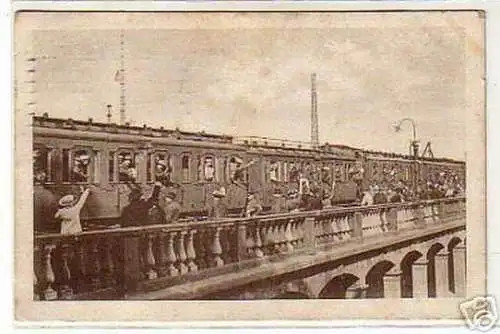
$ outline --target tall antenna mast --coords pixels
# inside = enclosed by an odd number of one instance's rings
[[[120,79],[120,125],[124,125],[126,120],[125,111],[125,103],[126,105],[125,96],[125,79],[124,56],[124,37],[123,30],[120,30]]]
[[[319,136],[318,123],[317,102],[316,79],[316,75],[314,72],[311,76],[311,143],[313,148],[319,148]]]

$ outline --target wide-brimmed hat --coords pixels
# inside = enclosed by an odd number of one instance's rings
[[[327,166],[323,166],[322,169],[323,170],[329,170],[331,169]]]
[[[65,207],[73,205],[74,201],[75,201],[75,197],[72,195],[65,195],[59,200],[59,204],[61,207]]]
[[[243,160],[241,158],[235,157],[234,160],[236,163],[241,163],[239,164],[243,163]]]
[[[216,190],[211,194],[215,197],[221,198],[226,196],[226,189],[223,187],[222,187],[217,190]]]

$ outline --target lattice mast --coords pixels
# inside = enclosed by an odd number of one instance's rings
[[[121,30],[120,33],[120,68],[119,72],[120,72],[119,78],[120,90],[120,125],[124,125],[126,121],[125,108],[126,103],[125,96],[126,91],[125,88],[125,75],[124,52],[124,37],[123,30]]]
[[[319,136],[318,123],[317,102],[316,79],[316,75],[314,72],[311,76],[311,146],[315,149],[319,147]]]

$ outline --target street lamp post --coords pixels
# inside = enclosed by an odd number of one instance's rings
[[[416,194],[418,181],[420,174],[418,163],[419,149],[419,143],[417,139],[416,130],[416,126],[415,121],[411,118],[402,118],[394,127],[395,131],[397,132],[401,131],[401,127],[404,122],[409,122],[412,126],[412,139],[410,143],[409,150],[410,154],[414,160],[414,171],[413,184],[414,194]]]

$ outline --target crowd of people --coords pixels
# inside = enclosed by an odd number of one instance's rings
[[[332,174],[326,165],[313,173],[298,169],[293,176],[294,182],[285,184],[279,181],[271,167],[270,183],[272,187],[272,204],[269,211],[264,209],[260,192],[250,191],[248,180],[244,171],[255,163],[253,160],[244,165],[242,160],[234,160],[231,170],[231,183],[246,190],[247,196],[243,211],[238,216],[249,217],[266,214],[274,214],[300,211],[319,210],[332,207],[336,204],[334,197],[339,190],[336,186],[335,173]],[[179,188],[178,184],[173,183],[170,179],[170,167],[161,159],[155,164],[155,181],[154,186],[149,194],[145,194],[142,188],[135,182],[126,183],[130,189],[127,206],[123,208],[117,227],[126,227],[175,223],[179,221],[182,207],[178,199],[178,191],[171,191]],[[354,169],[350,179],[356,189],[357,201],[352,205],[372,205],[458,196],[464,194],[464,187],[455,174],[442,172],[437,175],[431,175],[428,180],[421,180],[414,186],[400,179],[371,184],[364,189],[360,178],[355,176],[363,172],[362,166]],[[65,234],[72,234],[83,232],[79,214],[92,191],[92,187],[85,189],[81,188],[80,196],[69,194],[57,200],[52,193],[43,187],[37,187],[35,193],[35,230]],[[228,194],[225,186],[221,186],[211,193],[211,200],[207,212],[209,219],[230,218],[228,207]],[[119,173],[133,178],[132,168],[128,162],[134,160],[126,155],[119,166]],[[46,176],[44,173],[35,173],[35,184],[43,184]],[[86,155],[78,158],[81,164],[76,167],[85,166]],[[75,174],[82,171],[73,170]]]

